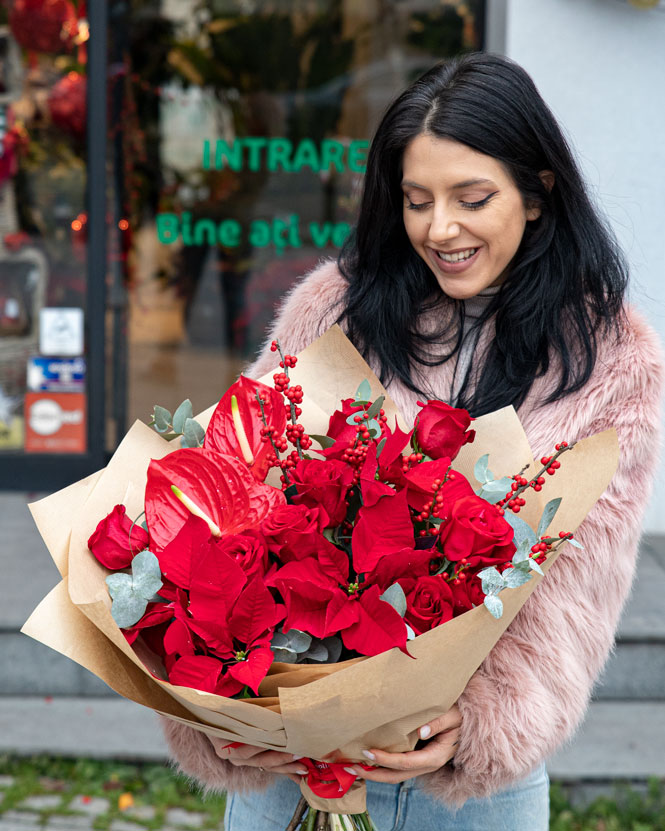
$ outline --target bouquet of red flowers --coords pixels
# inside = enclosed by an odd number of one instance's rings
[[[142,669],[141,685],[152,689],[128,696],[216,735],[300,754],[309,771],[302,791],[326,828],[324,813],[346,814],[351,828],[371,828],[362,800],[362,784],[343,769],[369,745],[403,750],[415,745],[417,724],[450,706],[517,610],[565,541],[576,543],[571,533],[609,481],[616,454],[605,452],[581,500],[578,493],[560,513],[562,494],[544,502],[540,493],[561,466],[559,457],[575,448],[566,491],[578,470],[587,468],[590,449],[562,442],[536,466],[509,410],[473,421],[467,412],[436,401],[424,402],[411,429],[402,429],[395,408],[368,369],[353,398],[337,399],[334,411],[314,404],[309,383],[320,389],[320,350],[352,351],[337,329],[319,341],[300,385],[292,382],[298,359],[283,353],[272,386],[243,377],[227,391],[210,416],[205,431],[185,401],[173,414],[156,406],[152,424],[163,437],[177,442],[127,471],[128,450],[121,447],[108,468],[119,467],[98,492],[100,506],[126,490],[83,543],[84,522],[68,550],[70,601],[132,662],[132,679]],[[405,708],[403,694],[374,707],[372,716],[358,702],[361,692],[390,677],[397,665],[412,694]],[[440,678],[432,685],[427,657],[447,658],[452,652],[458,658],[442,693]],[[336,720],[317,718],[316,709],[341,691],[345,730]],[[117,689],[117,670],[106,664],[102,676]],[[519,472],[494,476],[488,465],[507,471],[507,459]],[[562,513],[566,524],[553,534],[547,530]],[[156,688],[171,699],[168,706],[154,696]],[[136,492],[142,473],[146,482],[142,494]]]

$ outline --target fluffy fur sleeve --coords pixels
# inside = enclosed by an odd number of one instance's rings
[[[458,702],[462,715],[462,730],[454,768],[447,766],[427,777],[427,791],[451,805],[460,804],[470,797],[486,796],[521,778],[569,738],[584,716],[593,686],[611,650],[618,621],[633,578],[642,516],[655,470],[660,447],[661,397],[663,382],[663,362],[657,336],[637,314],[629,312],[627,329],[621,343],[603,347],[590,382],[577,394],[520,415],[538,457],[563,439],[579,439],[615,426],[621,453],[619,466],[608,489],[575,534],[585,551],[567,547],[473,677]]]
[[[306,347],[336,321],[346,284],[333,261],[323,263],[297,283],[284,300],[263,348],[255,362],[243,372],[249,377],[257,378],[275,368],[279,359],[269,348],[272,340],[278,336],[285,353],[294,354]],[[181,772],[213,791],[230,790],[236,791],[260,789],[271,783],[275,777],[248,766],[237,767],[217,756],[211,743],[204,733],[162,716],[161,723],[174,765]]]

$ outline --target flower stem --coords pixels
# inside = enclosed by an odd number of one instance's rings
[[[303,796],[301,797],[296,807],[294,814],[284,831],[295,831],[301,823],[304,815],[308,807],[308,804]]]
[[[258,387],[256,393],[256,399],[260,407],[262,423],[267,430],[268,427],[264,406],[264,401],[260,395]],[[270,442],[278,462],[280,460],[279,451],[276,446],[273,439],[272,434],[270,434],[269,437]],[[287,471],[283,467],[282,472],[287,483],[290,484],[290,482]]]

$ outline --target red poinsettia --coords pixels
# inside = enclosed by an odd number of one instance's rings
[[[257,480],[263,482],[269,469],[268,456],[274,452],[271,443],[264,438],[266,428],[271,429],[276,437],[282,437],[286,427],[285,399],[281,393],[259,382],[247,378],[241,375],[238,381],[229,388],[220,401],[213,414],[206,432],[204,443],[205,448],[243,460]],[[262,400],[261,404],[257,398],[257,391]]]

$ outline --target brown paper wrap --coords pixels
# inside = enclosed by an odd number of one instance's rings
[[[275,663],[260,686],[260,699],[236,700],[169,684],[153,655],[135,653],[113,621],[105,579],[108,573],[87,550],[87,540],[100,520],[122,501],[131,517],[141,514],[148,463],[176,448],[139,421],[128,432],[106,469],[30,506],[32,514],[63,579],[38,606],[21,631],[85,666],[121,695],[210,735],[328,761],[364,761],[361,750],[372,746],[403,752],[416,746],[418,727],[451,708],[470,678],[542,578],[535,575],[523,587],[503,590],[504,615],[496,621],[482,605],[409,642],[410,658],[395,648],[378,656],[330,665],[292,665]],[[392,425],[396,416],[405,430],[406,424],[376,377],[338,327],[334,327],[300,354],[297,366],[291,373],[292,382],[301,384],[305,393],[301,420],[308,433],[326,434],[329,418],[341,399],[351,396],[362,380],[369,380],[373,396],[386,395],[384,407]],[[535,528],[545,503],[559,495],[563,499],[549,533],[574,531],[609,484],[619,457],[615,431],[610,430],[579,442],[563,459],[561,468],[540,493],[530,491],[521,516]],[[463,447],[454,465],[474,484],[473,465],[486,452],[495,476],[510,475],[527,467],[527,475],[536,471],[529,444],[512,407],[475,419],[476,440]],[[358,781],[342,800],[319,799],[303,783],[302,790],[314,808],[356,814],[365,810],[365,786]],[[211,407],[197,418],[206,427],[215,407]],[[550,555],[543,571],[552,567],[557,554]]]

